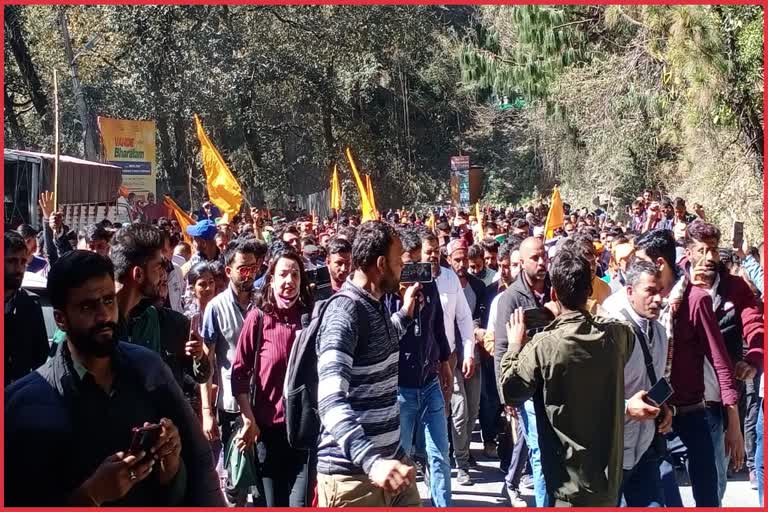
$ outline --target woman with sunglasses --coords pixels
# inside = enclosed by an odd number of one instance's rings
[[[310,506],[315,477],[316,453],[294,449],[288,444],[283,403],[283,389],[289,355],[297,333],[301,328],[302,315],[311,314],[314,303],[302,258],[291,248],[286,247],[275,253],[270,261],[261,291],[254,308],[246,319],[238,341],[232,372],[232,390],[240,408],[243,425],[236,441],[240,450],[247,450],[255,443],[267,507],[303,507]]]

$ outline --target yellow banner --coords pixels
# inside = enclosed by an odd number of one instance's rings
[[[166,195],[164,199],[164,205],[168,208],[175,214],[176,218],[179,223],[184,240],[189,243],[192,243],[192,237],[187,234],[187,227],[196,223],[190,216],[177,205],[170,196]]]
[[[346,148],[346,155],[350,164],[357,187],[361,198],[361,203],[360,207],[362,212],[361,221],[363,222],[377,220],[374,209],[370,202],[366,188],[366,187],[361,178],[349,148]]]
[[[201,155],[206,176],[208,195],[210,200],[221,210],[226,222],[230,222],[234,216],[238,214],[243,201],[242,192],[239,184],[227,166],[223,158],[207,136],[197,115],[195,114],[195,119],[197,135],[201,145]]]
[[[156,195],[156,129],[154,121],[121,120],[98,116],[97,120],[101,136],[104,153],[104,159],[109,163],[122,168],[122,184],[128,191],[136,194],[138,198],[145,201],[148,193]]]
[[[564,209],[558,187],[555,187],[551,198],[550,207],[545,224],[545,240],[548,240],[554,237],[554,232],[555,230],[563,227],[564,221]]]
[[[341,191],[336,164],[335,163],[331,180],[331,190],[330,207],[338,212],[341,210]]]

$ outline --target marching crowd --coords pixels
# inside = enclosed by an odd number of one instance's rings
[[[682,506],[677,475],[686,468],[697,506],[720,507],[730,475],[746,467],[762,506],[763,456],[763,244],[730,244],[697,204],[690,214],[683,199],[660,198],[647,189],[619,219],[604,211],[564,207],[564,221],[552,234],[545,232],[548,206],[475,209],[476,216],[457,208],[413,212],[390,210],[377,221],[361,222],[354,211],[319,220],[293,211],[271,217],[255,207],[227,220],[208,202],[183,232],[177,220],[147,215],[124,225],[104,221],[72,233],[46,192],[38,201],[45,221],[40,232],[25,224],[5,233],[5,503],[9,506],[420,506],[415,475],[422,474],[433,507],[451,507],[452,485],[472,486],[477,463],[469,444],[479,421],[484,457],[498,460],[503,479],[501,494],[512,507],[524,507],[522,487],[533,487],[536,506]],[[56,330],[48,333],[40,298],[21,287],[28,273],[44,276]]]

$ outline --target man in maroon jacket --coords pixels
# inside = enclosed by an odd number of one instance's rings
[[[762,368],[764,327],[762,317],[753,294],[744,280],[720,268],[720,256],[718,248],[721,236],[719,229],[710,223],[696,221],[689,225],[686,258],[681,264],[690,277],[693,285],[706,290],[712,299],[714,311],[737,380],[753,379],[758,370]],[[707,413],[715,449],[715,457],[718,473],[718,485],[719,499],[723,498],[727,482],[727,470],[729,455],[725,451],[726,444],[730,447],[738,441],[739,424],[731,422],[723,416],[723,404],[720,387],[711,364],[705,360],[704,376]],[[731,453],[735,469],[741,458]],[[723,443],[723,431],[727,442]],[[740,382],[739,390],[743,389]]]

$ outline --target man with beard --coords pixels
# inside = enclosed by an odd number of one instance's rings
[[[212,395],[212,382],[210,378],[200,388],[203,413],[203,431],[211,442],[221,437],[222,446],[227,447],[232,435],[236,432],[236,423],[240,413],[231,385],[231,370],[236,351],[237,343],[246,315],[253,308],[254,290],[254,281],[260,270],[267,251],[266,244],[254,238],[236,239],[231,243],[225,256],[225,272],[230,281],[227,289],[213,298],[206,308],[203,319],[203,337],[207,348],[210,364],[213,369],[218,386],[216,399]],[[227,498],[230,503],[244,506],[247,496],[246,492],[227,493]],[[213,408],[214,401],[217,409]]]
[[[352,269],[352,244],[346,240],[339,238],[332,238],[328,244],[327,249],[327,255],[325,261],[330,277],[330,286],[321,289],[316,292],[316,300],[324,300],[339,291],[350,274]]]
[[[487,266],[485,257],[486,253],[483,247],[477,243],[469,247],[468,255],[469,261],[469,272],[483,282],[484,286],[490,285],[494,280],[496,271]],[[492,255],[493,261],[496,262],[498,250],[498,243],[494,240],[488,240],[487,243],[492,242],[495,244],[495,250]]]
[[[219,260],[221,254],[215,240],[217,229],[216,225],[212,220],[205,219],[199,221],[195,224],[187,227],[187,234],[193,237],[193,246],[195,251],[191,258],[182,266],[182,271],[184,275],[195,265],[202,261],[208,261],[210,262]]]
[[[686,248],[686,259],[682,264],[690,276],[692,284],[706,290],[712,298],[715,314],[736,379],[743,381],[752,381],[752,385],[759,384],[759,380],[755,381],[755,374],[762,369],[764,328],[762,315],[759,310],[755,297],[744,280],[720,268],[720,254],[718,248],[720,240],[720,231],[715,225],[701,221],[690,223]],[[705,400],[707,407],[707,416],[713,438],[718,476],[719,499],[723,498],[727,482],[727,467],[730,458],[733,463],[734,469],[738,470],[743,458],[742,440],[738,420],[734,424],[731,417],[724,417],[723,402],[715,370],[709,360],[705,358],[704,366]],[[750,445],[745,448],[749,451],[755,451],[750,438]],[[726,448],[734,453],[727,455]]]
[[[428,232],[422,232],[422,261],[432,264],[432,274],[438,289],[443,310],[445,329],[451,351],[451,368],[455,369],[453,394],[461,394],[465,396],[464,379],[471,379],[475,371],[475,341],[473,316],[460,281],[455,272],[450,268],[441,267],[439,261],[440,256],[439,243],[435,236]],[[471,485],[469,451],[459,448],[456,452],[457,482],[461,485]],[[469,426],[461,425],[458,435],[463,437]],[[463,415],[462,423],[466,423],[468,415]],[[459,446],[465,441],[454,439]]]
[[[67,333],[66,341],[47,363],[8,388],[5,393],[5,503],[9,506],[62,506],[95,507],[104,505],[141,507],[158,506],[221,506],[223,501],[213,467],[210,451],[194,415],[168,368],[155,353],[137,345],[117,342],[118,313],[112,262],[96,253],[78,250],[64,255],[52,268],[48,277],[48,290],[58,326]],[[142,448],[131,450],[135,427],[146,427],[160,434],[149,450]]]
[[[352,254],[355,270],[341,290],[356,297],[338,296],[328,305],[317,335],[318,377],[318,400],[321,425],[318,454],[318,499],[320,507],[355,506],[418,506],[422,503],[416,486],[415,469],[400,445],[400,421],[398,396],[399,339],[404,335],[411,321],[420,286],[417,282],[404,292],[402,309],[390,316],[381,300],[386,294],[399,292],[403,248],[399,237],[392,226],[382,222],[372,221],[362,225],[353,244]]]
[[[501,376],[501,361],[508,348],[508,342],[506,326],[516,309],[543,308],[550,299],[550,285],[547,271],[548,261],[543,241],[530,236],[521,243],[519,254],[521,270],[517,279],[504,292],[499,299],[494,329],[495,342],[494,351],[495,373],[497,377]],[[535,498],[537,507],[544,507],[546,502],[546,487],[541,467],[541,457],[537,435],[536,418],[532,400],[526,400],[520,411],[526,436],[526,442],[530,452],[531,468],[533,473]]]
[[[134,224],[119,230],[116,234],[110,255],[114,265],[118,289],[116,295],[119,317],[117,333],[119,339],[143,346],[159,354],[168,365],[180,386],[184,387],[185,375],[190,375],[198,384],[207,381],[212,370],[204,354],[201,339],[191,336],[189,319],[182,314],[165,307],[158,307],[153,304],[163,297],[161,289],[167,294],[167,262],[162,256],[163,236],[158,228],[145,224]]]
[[[469,378],[460,376],[460,368],[452,368],[455,377],[454,392],[451,398],[451,410],[452,438],[455,457],[459,467],[459,462],[466,460],[470,466],[477,465],[470,452],[471,434],[479,414],[482,376],[481,367],[477,365]],[[480,356],[478,344],[482,343],[485,332],[485,326],[482,322],[487,318],[486,312],[487,308],[485,286],[482,281],[468,272],[468,245],[463,239],[457,239],[450,242],[447,247],[448,261],[452,269],[458,278],[465,298],[472,314],[473,336],[471,340],[474,360],[478,361]],[[461,340],[461,332],[456,328],[456,339]],[[466,353],[465,349],[457,347],[459,353]]]
[[[5,387],[29,373],[45,362],[49,348],[43,314],[38,298],[21,287],[29,256],[27,246],[22,236],[15,232],[5,232],[4,237],[4,302],[5,306],[4,349],[5,356],[4,379]]]

